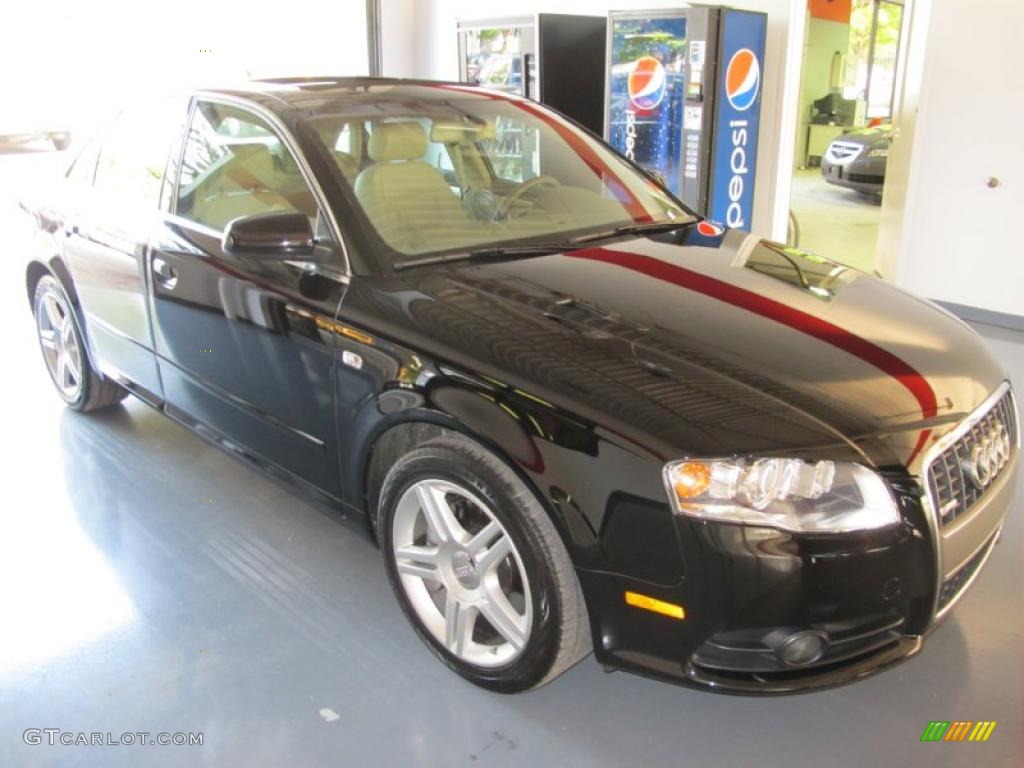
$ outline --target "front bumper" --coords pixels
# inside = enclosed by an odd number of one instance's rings
[[[844,164],[834,163],[823,157],[821,164],[821,171],[823,179],[828,183],[857,191],[865,194],[880,195],[884,187],[886,164],[886,158],[858,158],[850,163]]]
[[[927,635],[971,585],[995,547],[1011,499],[1016,470],[1016,457],[973,510],[946,536],[936,528],[926,495],[914,477],[889,477],[905,523],[887,531],[852,535],[806,536],[770,529],[675,518],[686,567],[683,581],[669,588],[604,572],[579,572],[595,620],[595,657],[604,664],[712,691],[740,694],[793,694],[846,684],[878,672],[918,653]],[[788,633],[817,633],[829,638],[828,651],[813,662],[798,666],[787,665],[770,639]],[[680,620],[636,609],[622,601],[625,589],[685,607],[685,618]]]

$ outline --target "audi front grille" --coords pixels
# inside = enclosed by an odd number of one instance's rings
[[[969,512],[1012,462],[1018,440],[1018,425],[1016,421],[1012,391],[1007,387],[1002,396],[958,439],[931,460],[927,470],[928,489],[939,526],[945,527],[961,516]]]

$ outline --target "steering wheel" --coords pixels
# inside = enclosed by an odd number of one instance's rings
[[[543,175],[528,180],[524,182],[516,189],[511,193],[505,197],[496,210],[494,217],[495,220],[502,220],[507,218],[514,204],[518,202],[526,193],[535,188],[541,186],[555,187],[560,186],[560,181],[550,176]]]

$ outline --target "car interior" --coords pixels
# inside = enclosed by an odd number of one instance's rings
[[[561,242],[570,232],[627,223],[633,219],[618,197],[633,174],[625,169],[621,177],[608,168],[600,172],[546,125],[518,116],[473,116],[443,113],[408,117],[340,118],[316,119],[312,127],[383,243],[402,257],[548,236]],[[318,211],[314,197],[291,152],[260,118],[224,105],[201,104],[194,116],[184,154],[176,213],[219,230],[240,216],[289,211],[303,212],[317,227]],[[676,206],[649,184],[647,203],[668,209]]]
[[[561,146],[543,154],[543,174],[539,163],[502,164],[507,155],[500,132],[508,129],[508,121],[437,117],[418,117],[319,122],[315,129],[376,231],[390,248],[407,255],[479,245],[490,242],[530,238],[540,235],[629,220],[621,203],[604,188],[601,179]]]
[[[216,104],[202,105],[194,117],[186,147],[178,196],[177,213],[216,229],[223,229],[229,221],[241,216],[287,211],[299,211],[316,220],[317,208],[314,198],[293,156],[273,132],[254,117]]]

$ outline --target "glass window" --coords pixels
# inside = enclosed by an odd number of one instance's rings
[[[96,166],[94,185],[98,190],[128,204],[157,208],[167,160],[172,148],[175,122],[169,113],[172,103],[177,106],[179,102],[162,101],[137,105],[123,111],[116,118],[103,140]]]
[[[591,136],[535,103],[457,91],[424,88],[420,99],[407,92],[389,99],[383,94],[371,104],[352,102],[351,111],[305,118],[352,188],[355,198],[392,259],[530,241],[563,242],[573,236],[639,223],[693,220],[691,216],[672,196]],[[357,175],[342,167],[342,154],[334,149],[342,125],[361,126],[357,134],[367,136]]]
[[[187,135],[179,176],[176,209],[178,215],[216,229],[223,229],[228,222],[239,217],[273,212],[300,211],[315,221],[317,209],[314,198],[294,158],[271,128],[259,117],[236,107],[200,101],[195,110]]]
[[[902,0],[853,0],[850,21],[850,41],[847,62],[847,80],[843,89],[844,98],[866,100],[866,118],[891,118],[903,14]]]
[[[335,151],[344,152],[355,155],[353,137],[353,133],[351,125],[346,123],[341,128],[338,134],[333,147]]]
[[[465,71],[463,76],[466,82],[484,84],[489,88],[516,93],[522,92],[522,68],[524,48],[524,27],[496,27],[481,29],[469,29],[463,32],[464,38]]]

